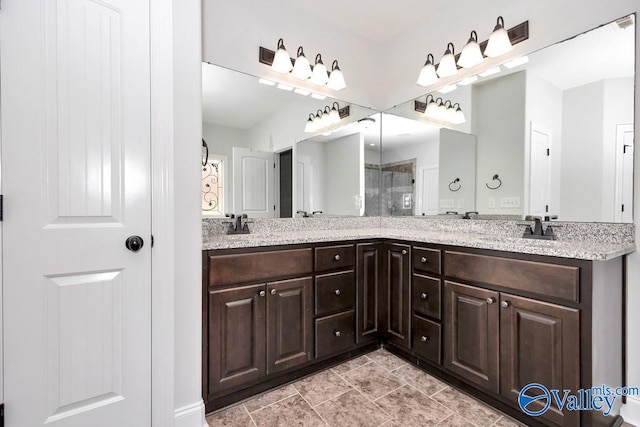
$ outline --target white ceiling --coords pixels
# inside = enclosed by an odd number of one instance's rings
[[[357,34],[372,41],[380,43],[387,41],[418,22],[424,21],[428,26],[428,17],[439,5],[444,4],[444,0],[402,0],[398,1],[344,0],[278,0],[273,2],[277,8],[279,2],[283,11],[289,8],[297,8],[317,17],[322,21],[328,22],[340,28]]]

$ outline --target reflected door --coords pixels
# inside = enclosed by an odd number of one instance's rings
[[[628,223],[633,221],[633,217],[632,212],[633,208],[633,170],[634,148],[634,132],[632,124],[617,125],[616,152],[616,182],[615,221]]]
[[[275,206],[274,185],[275,165],[273,153],[256,151],[237,147],[233,147],[233,172],[234,176],[233,187],[234,201],[233,208],[235,214],[246,213],[249,217],[266,218],[275,217]]]
[[[151,257],[149,0],[11,0],[3,2],[0,14],[0,42],[2,129],[2,173],[5,204],[3,252],[4,384],[7,426],[151,426]],[[141,236],[145,244],[134,253],[124,246],[130,235]]]
[[[531,123],[531,154],[530,177],[530,199],[529,214],[542,217],[548,214],[551,210],[550,203],[550,149],[551,136],[550,131],[534,123]]]

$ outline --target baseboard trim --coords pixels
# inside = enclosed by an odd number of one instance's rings
[[[199,402],[176,409],[174,417],[175,421],[173,426],[177,427],[207,427],[208,425],[205,419],[205,408],[204,403],[201,399]]]
[[[628,423],[636,426],[640,426],[640,400],[632,397],[627,397],[625,405],[624,403],[620,410],[620,414],[624,419],[624,421]]]

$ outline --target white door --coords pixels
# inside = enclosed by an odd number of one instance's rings
[[[633,170],[634,148],[634,130],[632,124],[617,125],[616,152],[616,180],[615,203],[615,222],[633,222]]]
[[[5,203],[3,251],[4,377],[6,426],[150,426],[151,310],[150,177],[149,0],[3,0],[0,12],[0,93],[2,128],[2,178]],[[124,247],[126,237],[139,234],[145,244],[136,254]]]
[[[431,167],[421,168],[420,178],[421,188],[420,195],[421,193],[421,202],[422,206],[421,213],[425,215],[437,215],[439,210],[439,168],[435,166]]]
[[[544,216],[553,213],[550,204],[550,151],[551,135],[549,131],[533,123],[531,125],[531,139],[530,176],[529,180],[530,184],[530,195],[529,214],[537,216]]]
[[[275,158],[273,153],[257,151],[237,147],[233,147],[233,175],[234,213],[238,214],[245,213],[250,217],[263,218],[275,217],[275,199],[274,192]]]
[[[311,181],[312,171],[311,161],[308,156],[298,156],[296,164],[296,211],[306,211],[310,213],[314,210],[311,189],[312,188]]]

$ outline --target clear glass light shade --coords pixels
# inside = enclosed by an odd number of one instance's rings
[[[435,67],[433,63],[433,57],[430,53],[425,64],[422,68],[418,77],[417,84],[425,87],[433,84],[437,82],[438,78]]]
[[[299,53],[295,61],[292,71],[292,75],[297,78],[301,80],[306,80],[311,76],[312,72],[309,61],[299,47]]]
[[[438,76],[442,78],[452,76],[457,73],[457,68],[453,50],[448,47],[445,53],[441,59],[439,64],[436,70]],[[450,42],[449,45],[453,49],[453,45]]]
[[[314,66],[312,74],[310,78],[311,82],[317,85],[322,86],[326,84],[328,80],[328,76],[326,67],[323,63],[321,59],[319,53],[316,58],[316,62]]]
[[[274,59],[271,66],[273,70],[284,74],[290,72],[293,68],[289,55],[283,43],[283,39],[279,39],[277,49],[275,53]]]
[[[332,70],[329,76],[327,86],[331,89],[337,91],[344,89],[346,85],[342,71],[338,67],[337,69]]]
[[[484,54],[490,58],[494,58],[502,55],[512,50],[513,48],[511,44],[507,30],[504,27],[504,23],[502,17],[498,17],[498,22],[489,38]]]
[[[461,53],[458,61],[458,65],[464,68],[471,68],[477,65],[483,61],[483,56],[479,45],[477,41],[477,34],[474,38],[475,31],[472,32],[472,36],[464,47]]]

